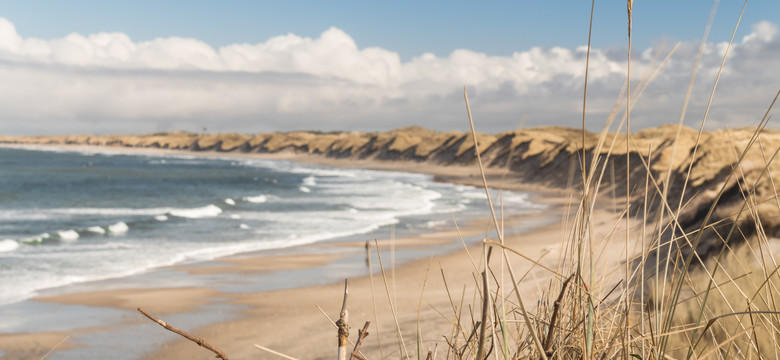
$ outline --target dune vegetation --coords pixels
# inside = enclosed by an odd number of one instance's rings
[[[236,134],[199,134],[178,132],[137,135],[99,135],[20,137],[0,137],[2,143],[31,144],[67,144],[251,153],[294,153],[353,161],[363,159],[410,162],[455,167],[464,173],[479,169],[491,208],[492,229],[496,235],[483,240],[481,257],[474,260],[473,307],[463,303],[460,291],[447,292],[451,302],[450,325],[439,333],[421,333],[420,327],[381,335],[386,346],[400,348],[392,357],[426,359],[584,359],[780,358],[780,268],[776,254],[780,232],[780,167],[774,159],[780,150],[780,131],[766,129],[778,92],[755,127],[704,131],[707,115],[695,129],[683,125],[685,107],[678,123],[632,133],[630,113],[656,73],[649,73],[622,95],[600,133],[561,127],[522,129],[493,135],[470,132],[436,132],[415,126],[382,133],[341,132],[337,133],[297,132],[250,135]],[[487,175],[490,170],[503,170],[507,178],[573,193],[555,266],[535,261],[521,249],[504,245],[500,198],[492,197]],[[333,353],[341,358],[380,358],[380,354],[364,354],[360,349],[367,327],[348,338],[348,325],[363,325],[348,317],[348,296],[345,290],[341,318],[335,325]],[[549,277],[542,299],[526,298],[518,286],[524,275],[515,272],[513,262],[530,260]],[[416,333],[417,344],[403,344],[402,332]],[[429,349],[420,338],[439,339],[442,345]],[[613,214],[609,223],[596,222],[605,211]],[[284,349],[269,350],[260,344],[259,348],[284,358]],[[388,279],[378,273],[377,288]],[[212,347],[194,336],[197,345]],[[630,45],[631,0],[628,7]],[[587,111],[586,90],[582,110]],[[468,96],[464,91],[469,120]]]

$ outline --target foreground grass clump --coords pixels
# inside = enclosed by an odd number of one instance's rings
[[[706,115],[692,145],[678,149],[685,107],[671,143],[639,142],[630,131],[631,108],[674,50],[635,87],[627,86],[600,135],[586,139],[584,122],[586,103],[584,96],[582,142],[569,178],[577,198],[567,208],[561,243],[556,246],[557,260],[545,263],[506,243],[500,213],[495,209],[485,176],[477,134],[471,121],[473,148],[490,206],[494,237],[483,240],[481,256],[474,260],[473,303],[464,303],[465,293],[447,293],[451,304],[450,327],[434,334],[421,332],[418,320],[416,346],[406,343],[398,319],[405,316],[391,307],[397,332],[378,335],[386,347],[398,346],[393,354],[364,354],[359,349],[369,324],[360,331],[351,353],[347,349],[347,288],[339,321],[334,323],[339,335],[338,359],[357,358],[478,359],[627,359],[780,358],[780,277],[774,237],[780,230],[780,203],[777,190],[775,156],[780,150],[780,142],[771,141],[765,148],[765,128],[778,94],[753,132],[724,132],[717,151],[710,149],[707,154],[726,161],[725,171],[713,172],[699,152]],[[540,297],[531,295],[523,285],[530,271],[545,286]],[[623,105],[625,109],[617,127],[627,129],[624,138],[608,132]],[[532,262],[531,270],[518,274],[513,261]],[[632,0],[628,4],[630,50]],[[422,339],[436,339],[433,349],[423,344]],[[382,266],[382,277],[389,300],[387,277]],[[523,155],[510,153],[505,160],[511,170],[512,156]],[[690,153],[680,163],[677,151]],[[258,346],[282,358],[292,357]],[[469,121],[472,113],[464,90]]]
[[[493,213],[498,240],[485,242],[481,322],[471,324],[471,331],[462,331],[464,341],[459,344],[457,335],[448,340],[448,359],[487,358],[486,351],[496,358],[511,359],[523,358],[590,359],[631,358],[648,359],[681,358],[758,358],[777,357],[779,352],[778,267],[771,235],[775,230],[780,207],[771,168],[774,155],[768,155],[760,147],[763,127],[770,111],[749,138],[731,142],[733,165],[729,173],[721,174],[710,191],[701,193],[705,187],[689,189],[694,195],[686,195],[687,177],[671,192],[669,186],[672,170],[667,173],[666,186],[658,180],[663,174],[652,170],[647,158],[638,156],[644,172],[628,171],[624,195],[626,206],[611,224],[595,224],[595,217],[609,202],[599,195],[602,174],[615,163],[614,159],[583,155],[581,196],[554,270],[539,263],[552,277],[546,292],[533,311],[525,306],[507,253],[521,253],[505,246],[498,220]],[[487,264],[494,245],[502,254],[501,272]],[[742,163],[757,151],[764,163],[747,170]],[[637,154],[629,148],[622,166],[628,168],[629,157]],[[630,182],[640,183],[639,192],[628,191]],[[670,193],[679,195],[679,203],[670,203]],[[511,282],[502,282],[504,271],[508,271]],[[485,274],[494,274],[492,285]],[[489,291],[509,287],[512,291]],[[631,204],[641,208],[630,212]],[[459,323],[454,328],[470,328]],[[611,190],[620,185],[613,182]]]

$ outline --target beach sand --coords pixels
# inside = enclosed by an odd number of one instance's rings
[[[140,287],[80,292],[35,299],[40,302],[129,310],[139,307],[213,344],[234,359],[253,358],[278,358],[253,347],[258,344],[301,359],[332,358],[336,352],[336,327],[319,311],[318,306],[334,321],[339,317],[344,284],[332,281],[328,284],[267,291],[222,291],[209,286],[154,288]],[[480,300],[475,288],[483,257],[481,244],[465,248],[452,245],[447,252],[427,257],[424,252],[391,271],[391,249],[387,238],[379,245],[385,272],[349,279],[349,323],[352,329],[350,338],[354,340],[363,323],[371,320],[370,334],[360,349],[370,358],[403,357],[400,353],[417,354],[417,327],[419,322],[423,353],[438,346],[439,352],[447,352],[443,337],[450,337],[456,307],[465,322],[472,322],[470,312]],[[489,172],[489,186],[528,191],[536,195],[534,201],[550,205],[536,213],[519,216],[506,216],[506,245],[554,270],[563,252],[561,248],[567,234],[565,215],[570,211],[566,205],[572,200],[566,193],[520,183],[502,170]],[[364,251],[364,242],[334,243],[326,245],[337,250],[321,254],[286,252],[280,255],[261,255],[245,254],[220,260],[207,266],[186,265],[173,268],[185,276],[221,274],[244,277],[246,282],[263,273],[284,275],[280,270],[301,269],[328,269],[338,265],[342,252],[354,255]],[[344,161],[287,154],[270,157],[329,166],[353,167],[428,173],[443,181],[474,185],[482,184],[477,167],[440,167],[403,162]],[[159,333],[158,341],[148,344],[140,338],[134,347],[148,359],[175,359],[214,358],[207,350],[174,335],[138,314],[122,321],[131,324],[150,336]],[[77,331],[80,337],[111,331],[106,326],[70,331],[42,332],[0,335],[0,348],[5,358],[38,359],[66,337]],[[515,273],[522,278],[519,287],[525,303],[532,308],[556,275],[519,256],[510,255]],[[436,246],[460,243],[458,232],[452,227],[430,234],[422,234],[395,241],[396,249]],[[197,307],[216,302],[231,309],[232,316],[211,318],[207,321],[175,322],[183,316],[198,316]],[[461,224],[464,237],[487,236],[496,241],[495,235],[487,235],[492,226],[487,213],[484,220]],[[596,236],[606,236],[618,220],[618,214],[605,211],[594,215]],[[265,155],[210,153],[197,152],[196,155],[270,158]],[[61,351],[78,346],[89,346],[69,339],[56,348]],[[491,261],[492,266],[499,266],[501,258],[495,248]],[[371,244],[373,268],[378,269],[376,250]],[[144,152],[170,152],[163,150],[139,149]],[[399,331],[404,342],[398,341]]]

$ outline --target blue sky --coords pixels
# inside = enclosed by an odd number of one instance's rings
[[[291,33],[314,38],[332,25],[350,34],[360,47],[380,47],[398,52],[404,60],[428,52],[444,57],[456,49],[468,49],[493,55],[506,55],[536,46],[572,48],[586,43],[591,1],[494,1],[490,2],[454,1],[217,1],[210,0],[168,1],[141,0],[120,2],[78,0],[62,1],[5,1],[1,15],[12,21],[23,36],[46,38],[63,37],[72,32],[87,34],[102,32],[124,32],[136,41],[172,36],[196,38],[216,47],[237,43],[258,43],[274,36]],[[700,40],[712,5],[710,1],[659,0],[655,1],[636,1],[634,7],[634,40],[637,47],[646,47],[656,40]],[[593,47],[623,46],[626,42],[626,1],[595,1]],[[720,1],[711,36],[713,41],[728,41],[741,10],[743,1]],[[749,24],[764,20],[780,19],[780,2],[771,0],[749,2],[743,18],[744,23]],[[750,29],[744,26],[737,35],[745,35]]]
[[[71,1],[6,1],[0,11],[0,17],[9,25],[0,29],[0,91],[0,116],[9,120],[0,125],[0,133],[133,132],[209,128],[218,131],[252,132],[303,129],[330,130],[382,130],[414,124],[442,130],[462,128],[462,101],[458,94],[464,84],[473,92],[475,109],[485,131],[497,132],[514,128],[519,124],[576,126],[583,79],[584,55],[579,49],[587,40],[590,1],[396,2],[350,1],[138,1],[116,2],[75,0]],[[634,5],[634,43],[637,77],[653,66],[652,55],[665,42],[667,52],[676,41],[682,43],[631,118],[639,128],[677,121],[695,53],[713,3],[706,1],[636,1]],[[743,126],[756,122],[755,114],[762,113],[779,85],[779,43],[780,1],[750,1],[736,37],[721,96],[723,105],[713,107],[711,126]],[[625,81],[626,9],[624,1],[597,1],[594,18],[590,128],[598,131]],[[737,1],[720,1],[686,124],[696,127],[723,52],[744,3]]]

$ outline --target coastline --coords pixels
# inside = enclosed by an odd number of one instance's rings
[[[334,278],[327,284],[302,285],[297,287],[232,293],[197,287],[170,287],[161,289],[129,288],[58,295],[35,299],[49,303],[119,309],[132,312],[137,306],[163,317],[175,316],[168,321],[183,328],[187,325],[194,326],[189,330],[217,345],[227,343],[223,349],[234,357],[250,356],[259,352],[251,344],[244,350],[242,338],[255,327],[252,323],[270,323],[265,319],[278,317],[279,322],[305,323],[312,325],[298,327],[282,333],[291,335],[292,339],[322,335],[324,341],[333,337],[330,326],[315,307],[304,301],[321,300],[323,309],[332,308],[330,301],[340,302],[340,286]],[[390,162],[371,160],[341,160],[294,154],[260,154],[117,148],[118,152],[126,153],[130,150],[141,153],[286,160],[315,165],[412,172],[431,174],[439,181],[481,186],[481,179],[476,166],[433,166],[406,161]],[[205,275],[226,274],[258,276],[261,272],[282,278],[282,271],[301,271],[339,266],[345,257],[321,255],[299,255],[300,250],[315,247],[311,244],[290,248],[288,254],[243,254],[191,266],[173,266],[173,271],[185,272],[189,275]],[[505,170],[491,170],[489,174],[490,187],[524,191],[535,194],[534,201],[553,204],[540,216],[536,216],[534,229],[524,235],[536,239],[533,245],[522,244],[521,248],[531,254],[552,244],[539,240],[555,233],[562,236],[561,223],[544,224],[562,212],[560,205],[566,202],[560,192],[519,183],[506,174]],[[401,285],[395,294],[398,307],[415,306],[419,302],[422,267],[429,263],[418,250],[411,250],[418,253],[395,270],[395,278]],[[0,335],[0,348],[6,349],[5,356],[17,356],[24,350],[38,349],[29,358],[40,358],[40,351],[51,349],[66,335],[66,331]],[[202,349],[177,339],[147,320],[136,317],[128,322],[142,331],[160,335],[154,338],[163,340],[148,358],[183,358],[198,355]],[[456,283],[468,283],[473,266],[458,242],[453,248],[434,257],[452,276]],[[283,340],[264,342],[260,339],[280,333],[265,325],[253,342],[279,350],[294,347],[306,359],[316,349],[330,350],[326,343],[310,342],[308,351],[299,347],[302,343]],[[413,249],[426,242],[435,246],[448,237],[452,243],[457,234],[450,230],[429,234],[416,234],[405,241]],[[173,320],[205,306],[231,308],[223,311],[239,314],[194,315],[205,321]],[[466,237],[484,235],[489,224],[484,220],[463,226],[462,231]],[[368,320],[369,311],[361,307],[372,302],[364,295],[352,295],[357,303],[354,318]],[[324,246],[350,248],[354,256],[364,253],[362,242],[345,244],[336,242]],[[367,276],[361,276],[350,282],[356,294],[367,289]],[[53,147],[79,151],[104,150],[93,146],[59,145]],[[437,304],[442,305],[441,284],[430,278],[428,289],[436,286]],[[431,328],[442,327],[428,307],[425,314],[430,320],[425,326]],[[106,330],[99,328],[77,331],[83,339]],[[468,248],[473,258],[479,259],[480,246],[473,245]],[[381,283],[375,283],[377,295],[384,296]],[[63,350],[77,346],[66,342],[57,349]],[[236,338],[226,339],[231,330],[236,328]],[[384,328],[393,322],[379,319]],[[390,253],[382,249],[383,258]],[[366,344],[366,351],[371,351],[371,345]],[[469,167],[472,173],[463,174]],[[388,259],[384,258],[386,271]],[[398,247],[403,248],[399,238]],[[318,328],[322,331],[308,332]]]
[[[152,147],[129,147],[104,145],[66,144],[17,144],[0,142],[0,148],[36,149],[76,151],[85,152],[104,152],[121,154],[178,155],[218,158],[282,160],[303,164],[330,167],[404,172],[433,175],[435,180],[451,183],[478,187],[482,189],[483,185],[476,163],[463,165],[459,164],[441,165],[411,160],[391,160],[339,158],[327,157],[323,155],[285,151],[274,153],[253,153],[236,150],[228,151],[204,150],[181,150]],[[558,196],[568,194],[567,190],[519,181],[513,176],[511,171],[505,168],[486,167],[485,172],[490,188],[497,189],[523,191],[531,193],[541,193]]]

